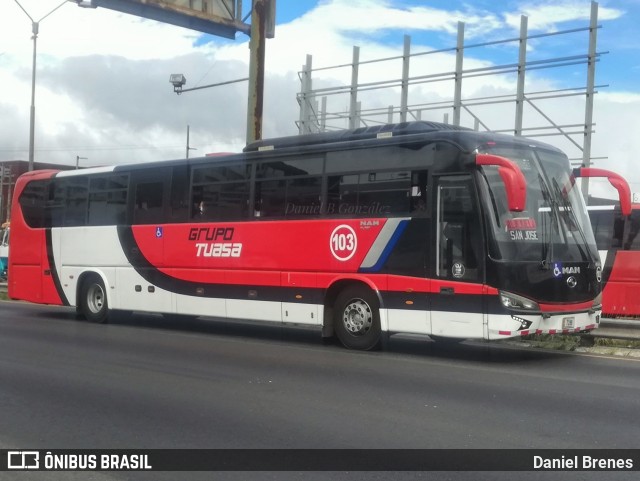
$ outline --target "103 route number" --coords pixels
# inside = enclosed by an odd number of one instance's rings
[[[338,261],[347,261],[355,254],[357,247],[357,237],[355,231],[349,226],[344,224],[335,228],[332,233],[330,239],[330,248],[333,255]]]

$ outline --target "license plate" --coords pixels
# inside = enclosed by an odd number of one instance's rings
[[[575,318],[573,317],[564,317],[562,321],[562,328],[565,329],[571,329],[575,327]]]

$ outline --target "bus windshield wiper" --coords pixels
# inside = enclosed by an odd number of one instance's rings
[[[541,215],[542,223],[542,256],[541,265],[542,269],[547,270],[551,268],[551,263],[553,256],[553,227],[552,223],[557,214],[557,211],[554,200],[552,197],[546,182],[540,173],[538,175],[538,180],[541,186],[541,190],[543,198],[549,207],[550,211],[550,221],[548,226],[547,224],[546,217]]]
[[[576,242],[583,258],[588,261],[592,260],[582,246],[588,245],[587,239],[582,227],[570,203],[569,203],[566,195],[564,195],[555,178],[552,181],[553,188],[557,198],[561,200],[563,213],[564,212],[567,217],[567,221],[565,223],[566,228],[570,231],[572,231],[571,226],[569,222],[573,223],[580,236],[580,238],[583,244]],[[558,205],[561,203],[557,202],[555,203]]]

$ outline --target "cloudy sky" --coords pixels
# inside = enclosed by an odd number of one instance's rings
[[[37,66],[35,160],[73,165],[79,155],[86,166],[184,157],[188,124],[193,156],[213,152],[241,150],[245,143],[247,83],[239,83],[175,95],[169,82],[170,73],[183,73],[187,79],[187,88],[248,77],[248,37],[239,33],[233,41],[104,9],[85,9],[68,2],[41,22],[37,48]],[[296,134],[299,110],[295,94],[301,90],[298,74],[308,55],[313,55],[313,68],[350,64],[354,45],[360,46],[360,61],[401,56],[404,34],[411,35],[412,53],[455,47],[458,20],[465,22],[465,46],[518,37],[521,15],[527,15],[530,36],[589,26],[590,2],[586,0],[432,0],[277,0],[276,37],[267,43],[264,126],[264,138]],[[593,157],[607,157],[595,161],[596,166],[618,171],[627,177],[634,191],[640,192],[640,174],[636,166],[640,148],[640,0],[602,0],[599,5],[598,51],[603,53],[597,66],[596,85],[605,85],[595,97]],[[32,49],[31,22],[14,0],[0,0],[0,160],[28,160]],[[532,70],[527,77],[527,92],[583,87],[586,83],[586,65],[573,65],[560,68]],[[588,44],[587,32],[538,38],[529,43],[528,60],[585,55]],[[468,49],[465,55],[465,69],[517,63],[518,50],[516,42]],[[464,99],[514,94],[515,74],[471,78],[463,83]],[[556,122],[566,124],[584,123],[584,97],[570,97],[537,102],[538,108]],[[451,71],[455,64],[452,52],[416,57],[411,66],[411,77]],[[409,104],[451,100],[454,86],[449,81],[418,85],[411,89]],[[513,104],[496,107],[477,107],[472,110],[491,130],[513,128]],[[401,65],[399,60],[363,65],[359,81],[364,83],[401,78]],[[391,88],[361,95],[363,110],[400,104],[399,89]],[[345,68],[313,72],[314,88],[349,84],[350,70]],[[38,20],[61,4],[61,0],[18,0],[33,19]],[[560,137],[542,139],[563,149],[572,159],[581,155],[574,145]],[[525,109],[525,126],[549,125],[533,108]],[[344,95],[330,98],[329,110],[345,111],[349,101]],[[421,118],[442,121],[446,110],[423,111]],[[612,195],[605,183],[594,183],[597,193]],[[463,125],[474,127],[471,115],[462,116]],[[331,126],[345,127],[336,120]]]

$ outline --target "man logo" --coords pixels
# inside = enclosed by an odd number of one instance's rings
[[[568,287],[573,289],[574,288],[576,287],[578,283],[576,278],[573,276],[571,276],[567,278],[567,283]]]

